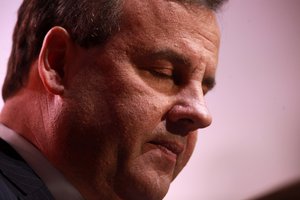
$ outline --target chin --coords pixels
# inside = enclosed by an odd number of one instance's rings
[[[161,174],[153,169],[149,171],[150,170],[144,170],[132,168],[129,173],[124,176],[121,175],[122,179],[118,181],[117,186],[118,194],[121,198],[119,199],[126,200],[162,200],[167,193],[169,189],[170,184],[173,178],[168,175]]]
[[[123,200],[161,200],[164,198],[168,191],[169,187],[163,187],[154,186],[153,183],[149,182],[145,184],[146,183],[140,184],[132,184],[129,180],[128,183],[124,185],[122,189],[119,189],[118,196]]]

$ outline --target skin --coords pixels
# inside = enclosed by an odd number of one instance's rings
[[[1,122],[12,128],[33,143],[49,160],[81,193],[85,199],[140,199],[153,200],[162,199],[166,194],[170,184],[187,163],[194,149],[198,129],[207,127],[212,121],[203,96],[213,87],[217,63],[220,35],[214,12],[198,5],[182,5],[175,1],[153,0],[146,1],[132,0],[125,2],[120,32],[116,34],[103,46],[87,49],[82,48],[75,44],[64,29],[56,27],[49,32],[45,39],[39,58],[33,63],[27,85],[17,94],[7,101],[1,114]]]

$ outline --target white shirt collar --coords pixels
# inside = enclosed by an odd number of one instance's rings
[[[13,131],[2,124],[0,124],[0,137],[13,147],[22,157],[35,172],[42,180],[48,188],[50,192],[56,200],[63,200],[67,199],[78,200],[83,200],[81,195],[65,178],[57,169],[53,167],[49,161],[45,158],[39,150],[21,136]]]

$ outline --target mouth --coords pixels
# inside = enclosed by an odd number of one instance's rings
[[[157,140],[149,142],[149,143],[153,145],[154,145],[159,149],[165,154],[168,156],[174,158],[172,159],[177,159],[178,156],[182,153],[184,149],[184,145],[176,141],[162,140]]]
[[[143,158],[145,162],[148,167],[160,172],[161,173],[168,174],[168,176],[173,177],[175,170],[178,170],[178,168],[181,168],[181,164],[180,164],[183,158],[183,154],[185,149],[185,143],[181,140],[170,137],[164,136],[159,136],[151,140],[150,140],[143,145],[142,148],[142,152]]]

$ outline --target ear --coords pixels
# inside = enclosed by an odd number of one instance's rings
[[[46,90],[51,93],[55,95],[62,95],[64,91],[64,74],[67,63],[67,59],[71,50],[71,46],[72,42],[68,33],[64,28],[56,26],[49,30],[45,37],[40,53],[38,61],[38,68],[40,77]]]

